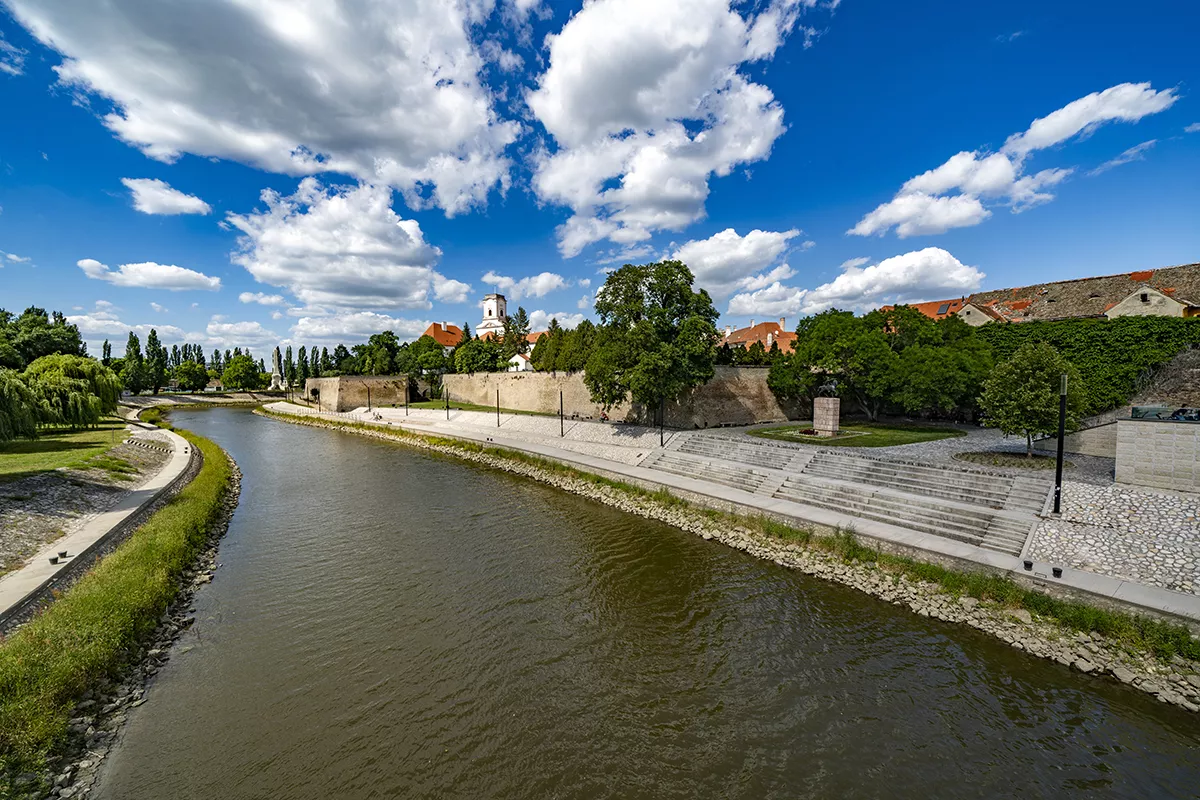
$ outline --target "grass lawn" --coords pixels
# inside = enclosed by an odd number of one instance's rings
[[[116,474],[125,474],[133,470],[127,463],[115,458],[98,458],[125,439],[125,422],[115,417],[103,420],[96,428],[77,431],[42,430],[36,440],[16,440],[0,445],[0,483],[6,483],[62,467],[75,468],[98,467]],[[91,463],[84,464],[92,459],[97,459]]]
[[[812,428],[810,423],[800,423],[747,431],[750,435],[764,438],[834,447],[885,447],[937,440],[965,435],[963,431],[951,428],[927,426],[871,423],[854,423],[843,426],[839,436],[830,438],[806,435],[801,432]]]
[[[981,465],[1007,467],[1034,470],[1053,470],[1056,465],[1056,456],[1043,453],[1036,453],[1031,457],[1018,453],[980,452],[965,452],[954,454],[955,459]],[[1064,468],[1074,467],[1070,461],[1064,460]]]
[[[455,410],[474,411],[495,413],[497,407],[463,402],[450,399],[450,409]],[[430,400],[430,401],[409,402],[409,408],[418,409],[424,409],[445,410],[445,400]],[[537,416],[557,416],[557,414],[551,414],[522,410],[509,409],[502,407],[499,411],[503,414]],[[396,408],[404,408],[404,403],[392,405]]]

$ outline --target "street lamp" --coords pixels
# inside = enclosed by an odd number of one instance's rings
[[[1060,392],[1056,471],[1054,494],[1053,514],[1060,514],[1061,510],[1062,476],[1064,456],[1065,424],[1066,419],[1068,376],[1064,372],[1060,377]]]

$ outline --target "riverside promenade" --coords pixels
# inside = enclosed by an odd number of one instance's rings
[[[188,441],[174,432],[142,425],[135,421],[139,409],[130,409],[124,415],[130,422],[130,440],[171,448],[171,455],[163,467],[140,487],[127,493],[112,507],[91,517],[65,535],[48,544],[28,560],[24,566],[0,577],[0,630],[20,618],[45,589],[78,574],[78,564],[89,560],[114,532],[123,526],[143,509],[152,504],[186,472],[193,457],[192,447]],[[67,552],[67,559],[58,557],[61,552]],[[50,563],[53,557],[58,563]]]
[[[1200,597],[1119,577],[1035,560],[1027,571],[1032,536],[1044,520],[1048,485],[978,470],[897,461],[755,442],[736,441],[717,431],[665,431],[661,443],[658,429],[630,425],[571,420],[548,417],[472,411],[388,408],[337,413],[282,402],[266,405],[271,412],[424,433],[522,451],[593,473],[654,489],[663,488],[700,504],[746,514],[769,514],[804,526],[849,529],[889,550],[1003,571],[1024,583],[1167,614],[1195,622],[1200,621]]]

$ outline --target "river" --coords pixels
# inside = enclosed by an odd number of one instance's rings
[[[241,502],[219,552],[216,579],[196,595],[197,622],[182,638],[105,763],[96,795],[107,800],[179,798],[740,798],[1193,797],[1200,787],[1200,720],[1128,688],[1028,656],[970,629],[932,620],[644,519],[505,474],[386,443],[257,417],[244,410],[176,412],[174,422],[213,439],[233,454],[243,473]]]

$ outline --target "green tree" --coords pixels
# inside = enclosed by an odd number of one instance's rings
[[[706,290],[693,291],[694,275],[681,261],[666,261],[643,265],[626,265],[610,274],[596,295],[595,308],[602,322],[586,364],[584,379],[594,401],[609,409],[629,396],[650,409],[711,378],[718,336],[714,323],[718,315]]]
[[[322,374],[332,372],[335,368],[329,352],[325,346],[321,348],[320,366]]]
[[[335,369],[343,374],[355,374],[357,370],[357,366],[354,358],[348,348],[344,344],[339,344],[335,347],[332,357]]]
[[[223,362],[220,350],[214,349],[211,357],[207,366],[212,370],[220,372],[223,368]]]
[[[86,355],[86,349],[77,326],[68,322],[63,314],[56,311],[49,314],[42,308],[29,307],[19,316],[14,318],[9,312],[0,310],[0,362],[16,368],[20,368],[43,356],[53,354]]]
[[[514,355],[527,353],[529,349],[528,337],[530,333],[530,323],[528,315],[523,307],[519,307],[516,314],[510,316],[505,320],[502,341],[502,353],[504,362],[507,363]]]
[[[474,339],[457,347],[454,354],[456,371],[461,374],[473,374],[477,372],[493,372],[501,369],[501,347],[494,339]]]
[[[1035,436],[1048,435],[1057,431],[1059,414],[1060,376],[1066,373],[1068,382],[1066,427],[1069,431],[1077,427],[1079,414],[1084,404],[1085,392],[1077,370],[1051,346],[1043,342],[1023,344],[1008,360],[998,364],[985,382],[979,402],[986,415],[984,425],[998,428],[1008,435],[1025,435],[1028,456],[1032,456],[1032,441]]]
[[[145,382],[146,386],[156,395],[165,383],[168,359],[168,353],[161,344],[155,329],[150,330],[146,342],[144,368]]]
[[[310,348],[309,353],[310,354],[309,359],[310,373],[311,377],[318,378],[321,376],[321,362],[318,348],[314,346]]]
[[[262,375],[252,357],[240,354],[230,358],[221,377],[223,385],[228,389],[250,391],[262,388]]]
[[[187,392],[195,392],[203,390],[207,385],[209,378],[208,371],[201,365],[193,361],[183,361],[175,370],[175,377],[180,389]]]
[[[306,348],[302,346],[298,349],[297,358],[296,374],[298,385],[303,389],[306,385],[306,381],[310,376],[309,363]]]
[[[556,318],[551,318],[546,332],[538,340],[531,351],[531,361],[534,369],[542,371],[551,371],[556,369],[557,360],[567,338],[567,333],[561,326]]]
[[[142,391],[146,386],[145,369],[140,340],[136,334],[131,331],[128,337],[122,366],[121,379],[126,389],[135,395]]]
[[[0,443],[17,438],[35,438],[37,430],[37,417],[35,411],[36,400],[30,389],[15,370],[0,367]]]
[[[93,358],[71,355],[55,354],[37,359],[26,368],[24,375],[27,381],[34,382],[52,377],[84,382],[86,392],[96,398],[99,403],[98,407],[101,414],[110,414],[116,411],[120,396],[121,386],[120,381],[113,371]]]
[[[109,364],[112,359],[111,343],[106,338],[102,345],[102,362],[105,366],[109,366]]]

